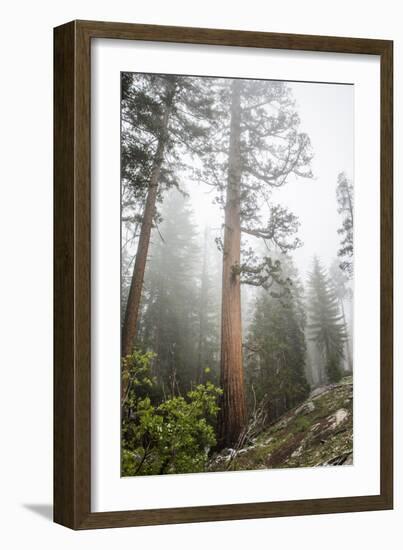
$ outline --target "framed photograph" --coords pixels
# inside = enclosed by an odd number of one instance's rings
[[[74,21],[54,29],[54,521],[74,529],[82,529],[391,509],[393,505],[392,269],[393,93],[391,41],[83,21]]]

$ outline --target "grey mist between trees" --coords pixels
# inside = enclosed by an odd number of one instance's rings
[[[142,475],[309,465],[347,462],[352,459],[352,392],[339,408],[339,387],[351,387],[353,366],[353,86],[344,85],[123,73],[121,107],[122,225],[122,475]],[[291,430],[265,440],[263,436],[288,417]],[[348,436],[340,440],[334,431],[341,421]],[[319,455],[315,447],[318,440],[326,440],[325,453]],[[320,434],[312,435],[316,425]]]

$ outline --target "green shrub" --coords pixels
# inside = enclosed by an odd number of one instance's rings
[[[150,397],[155,389],[155,380],[150,375],[150,364],[153,354],[136,351],[124,359],[124,368],[128,389],[122,405],[122,476],[197,472],[205,470],[209,449],[216,444],[214,425],[218,411],[217,403],[221,390],[209,382],[204,385],[199,385],[193,390],[187,393],[186,398],[180,396],[174,397],[154,405]]]

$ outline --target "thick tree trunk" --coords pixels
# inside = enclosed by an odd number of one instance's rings
[[[160,134],[152,171],[143,217],[140,235],[133,272],[126,310],[125,318],[122,330],[122,357],[129,355],[132,351],[136,334],[145,269],[150,240],[151,231],[155,214],[156,204],[160,174],[164,155],[164,151],[167,138],[169,118],[173,100],[173,88],[168,96],[168,100],[162,122]]]
[[[226,196],[223,253],[222,305],[221,348],[221,385],[223,392],[219,416],[219,424],[218,443],[219,447],[226,447],[235,445],[246,423],[246,409],[243,374],[240,278],[237,269],[240,265],[240,241],[241,237],[240,220],[240,182],[241,176],[240,153],[240,80],[234,80],[232,84],[232,93],[228,179]]]

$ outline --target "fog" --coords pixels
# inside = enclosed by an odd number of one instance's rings
[[[354,167],[354,89],[353,85],[290,82],[289,86],[292,90],[301,122],[301,130],[310,136],[314,155],[312,163],[313,179],[290,177],[285,185],[273,191],[272,195],[273,201],[287,206],[300,220],[299,237],[304,245],[291,253],[304,281],[310,269],[313,256],[317,254],[328,268],[337,255],[340,239],[337,231],[340,226],[341,220],[336,208],[336,187],[338,174],[344,170],[352,179]],[[189,195],[189,203],[193,211],[193,219],[202,235],[205,226],[219,230],[223,223],[223,213],[219,206],[213,204],[214,191],[207,184],[186,182],[185,187]]]
[[[155,370],[173,394],[180,378],[185,386],[203,378],[203,367],[207,368],[218,383],[225,288],[231,285],[232,269],[239,269],[241,319],[237,325],[238,337],[246,347],[260,338],[270,357],[286,349],[300,356],[285,360],[283,375],[295,359],[295,388],[306,381],[313,387],[331,381],[352,370],[352,270],[340,269],[342,242],[347,236],[351,241],[347,259],[352,265],[352,202],[348,214],[341,214],[340,199],[336,194],[342,172],[353,193],[354,89],[352,85],[294,82],[243,81],[238,85],[235,80],[157,75],[128,75],[128,104],[123,103],[122,143],[124,154],[122,189],[123,205],[122,242],[122,319],[127,326],[127,313],[133,310],[136,315],[130,338],[136,338],[146,349],[156,352]],[[156,144],[160,137],[160,104],[173,82],[185,93],[176,99],[177,107],[166,130],[170,147],[161,166],[161,182],[149,183],[142,172],[155,165]],[[236,173],[238,180],[239,227],[224,225],[224,202],[230,210],[236,201],[228,202],[229,180]],[[157,215],[149,216],[149,242],[138,255],[137,246],[146,222],[146,198],[154,187],[161,195],[153,197]],[[225,238],[230,239],[239,230],[241,245],[235,244],[240,263],[235,255],[229,261],[225,252]],[[244,365],[253,378],[254,369],[262,370],[262,355],[257,365],[245,350]],[[130,304],[129,290],[140,278],[142,285],[137,285],[137,299]],[[277,314],[284,326],[275,338],[270,323],[278,324]],[[231,137],[237,133],[239,149],[231,152]],[[276,360],[265,358],[267,369],[275,368]],[[281,260],[281,275],[272,268],[276,260]],[[230,270],[224,286],[223,272],[226,261]],[[143,274],[138,272],[137,256],[143,260]],[[278,302],[287,290],[289,280],[292,293]],[[234,107],[234,92],[238,88],[238,106]],[[139,155],[140,162],[147,161],[141,169],[134,160]],[[304,369],[303,380],[297,381],[299,369]],[[270,324],[260,337],[262,322]],[[302,342],[288,340],[301,333]],[[145,193],[132,184],[137,178]],[[216,112],[219,122],[212,119],[211,108]],[[232,126],[238,115],[238,126],[234,133]],[[348,231],[339,232],[346,222]]]
[[[353,158],[354,88],[347,85],[122,73],[122,295],[122,471],[125,476],[266,467],[349,463],[352,459],[353,309]],[[265,450],[262,464],[221,461],[214,450],[231,449],[230,458],[256,447],[256,437],[290,411],[297,421],[282,443],[295,437],[293,446],[280,455],[271,447]],[[343,405],[350,408],[337,411],[345,434],[336,449],[328,428],[333,408],[327,392],[343,393],[348,388]],[[300,456],[301,432],[319,442],[322,455]],[[326,396],[318,418],[311,393]],[[327,426],[323,434],[313,433],[307,415],[315,426]],[[272,440],[281,447],[282,441],[275,428]]]

